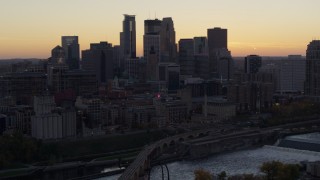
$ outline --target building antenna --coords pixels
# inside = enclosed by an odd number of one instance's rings
[[[148,14],[148,18],[150,21],[150,8]]]
[[[157,19],[156,12],[155,10],[155,19]]]

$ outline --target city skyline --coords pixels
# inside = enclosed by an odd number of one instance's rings
[[[234,56],[245,56],[251,54],[257,54],[263,56],[285,56],[289,54],[298,54],[305,55],[307,45],[311,39],[317,39],[320,31],[320,25],[314,24],[314,19],[320,17],[317,13],[317,8],[320,2],[313,1],[285,0],[279,2],[274,0],[266,2],[262,1],[246,0],[240,2],[233,0],[223,2],[204,0],[196,2],[190,0],[184,1],[183,6],[177,2],[165,0],[160,4],[153,1],[140,0],[139,2],[128,2],[123,0],[112,2],[97,0],[79,0],[42,2],[35,0],[31,0],[27,2],[19,0],[1,1],[0,14],[0,20],[2,24],[0,31],[0,59],[15,58],[50,58],[50,51],[57,45],[61,45],[60,40],[61,36],[79,36],[80,50],[88,49],[92,42],[108,41],[114,45],[120,45],[120,33],[122,29],[123,14],[131,14],[136,15],[137,56],[143,56],[143,36],[144,20],[167,17],[172,17],[176,33],[176,43],[183,38],[192,38],[196,36],[206,36],[207,29],[219,27],[228,29],[228,48]]]

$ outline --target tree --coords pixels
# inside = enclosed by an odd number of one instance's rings
[[[259,176],[256,176],[252,174],[243,174],[241,175],[236,175],[228,177],[228,180],[263,180],[263,177]]]
[[[266,174],[266,179],[269,180],[279,179],[284,180],[294,180],[298,179],[300,175],[299,166],[300,165],[292,164],[284,164],[278,161],[274,161],[270,162],[264,162],[260,169],[261,171],[262,172]]]
[[[212,180],[213,178],[212,179],[213,175],[211,173],[203,169],[199,169],[194,171],[195,176],[195,180]]]
[[[225,180],[227,176],[226,172],[224,171],[223,171],[219,174],[218,175],[218,179],[221,180]]]
[[[268,162],[262,163],[264,164],[260,167],[260,171],[266,174],[266,179],[269,180],[274,180],[278,174],[278,172],[283,164],[281,162],[277,161],[271,161],[273,162]]]
[[[285,180],[295,180],[299,178],[300,176],[299,165],[293,164],[284,164],[279,172],[278,179]]]

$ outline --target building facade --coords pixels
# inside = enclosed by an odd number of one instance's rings
[[[219,57],[216,55],[221,53],[219,51],[222,49],[226,51],[228,51],[227,40],[227,29],[217,28],[212,28],[214,29],[209,29],[207,30],[208,44],[209,60],[210,76],[213,77],[217,78],[219,77],[218,73],[219,69]]]
[[[136,28],[135,15],[130,15],[124,14],[123,26],[123,30],[120,34],[120,46],[121,48],[122,58],[126,59],[127,58],[135,58],[136,56]]]
[[[80,57],[80,46],[78,40],[78,36],[62,36],[61,38],[62,44],[62,48],[63,48],[65,53],[66,63],[69,67],[71,69],[79,69]]]
[[[179,62],[181,69],[181,75],[189,75],[193,76],[195,73],[195,69],[194,50],[194,40],[192,39],[180,39],[179,42]]]
[[[113,56],[114,50],[111,43],[105,42],[101,42],[99,43],[94,43],[90,44],[90,48],[91,49],[82,51],[82,69],[96,72],[96,76],[99,84],[105,84],[109,81],[107,80],[113,79],[114,74],[113,69],[114,71],[113,64]]]
[[[251,74],[252,73],[258,73],[260,68],[261,68],[262,62],[262,58],[260,56],[256,55],[250,55],[246,57],[245,58],[245,64],[244,62],[245,69],[245,73]]]
[[[161,45],[160,44],[161,58],[161,62],[176,62],[177,53],[176,42],[176,37],[173,20],[172,19],[171,17],[166,17],[162,19],[160,35],[161,39],[160,41]]]
[[[320,40],[312,40],[308,45],[306,52],[306,76],[305,89],[305,93],[306,95],[315,96],[320,96]]]

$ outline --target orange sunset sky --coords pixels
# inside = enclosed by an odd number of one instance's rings
[[[298,54],[305,55],[306,46],[313,39],[319,39],[320,35],[320,9],[320,0],[223,0],[108,0],[0,0],[0,59],[11,58],[49,58],[51,49],[60,44],[62,35],[75,35],[79,36],[81,50],[89,48],[90,43],[102,41],[107,41],[115,45],[119,44],[119,33],[122,29],[123,14],[136,14],[137,48],[137,53],[140,57],[142,53],[143,20],[167,17],[173,17],[178,42],[179,38],[191,38],[195,36],[206,36],[207,28],[220,27],[228,29],[228,46],[233,56],[244,56],[250,54],[258,54],[264,56],[285,56],[289,54]]]

